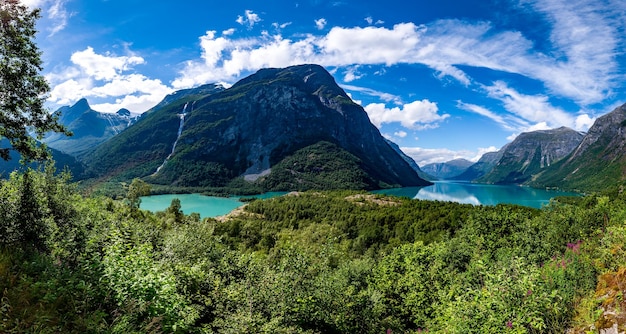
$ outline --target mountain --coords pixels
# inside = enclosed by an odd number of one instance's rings
[[[55,166],[58,172],[68,169],[75,179],[79,179],[83,177],[84,170],[84,166],[74,157],[57,150],[50,148],[52,159],[56,161]],[[0,178],[7,178],[12,171],[24,169],[26,167],[20,164],[21,156],[15,151],[11,150],[9,155],[10,159],[7,161],[0,159]],[[0,142],[0,147],[9,147],[11,143],[6,139],[2,139]],[[32,163],[26,166],[35,168],[40,164],[36,163]]]
[[[118,134],[137,120],[138,116],[125,109],[121,109],[116,113],[103,113],[93,110],[89,105],[86,99],[81,99],[72,106],[61,107],[57,112],[61,115],[59,119],[60,123],[66,126],[74,135],[70,137],[56,133],[49,134],[43,140],[48,146],[74,156],[79,156],[86,151],[94,147],[112,137]]]
[[[530,180],[534,175],[543,171],[559,160],[571,153],[581,142],[584,135],[576,131],[566,127],[562,127],[557,129],[528,132],[520,134],[515,140],[502,149],[501,157],[493,168],[485,175],[477,180],[478,182],[500,184],[521,184]]]
[[[85,155],[84,161],[95,175],[117,178],[143,177],[151,182],[168,185],[190,187],[220,187],[228,185],[232,180],[241,179],[263,185],[265,188],[287,190],[267,184],[281,184],[296,189],[317,174],[332,172],[335,164],[344,168],[354,166],[360,170],[352,181],[355,187],[370,189],[388,186],[416,186],[430,184],[418,176],[408,163],[385,141],[376,127],[372,125],[362,107],[352,101],[323,67],[316,65],[302,65],[279,69],[264,69],[238,82],[228,89],[212,89],[194,94],[175,95],[167,97],[165,102],[151,110],[134,125]],[[320,148],[331,150],[340,161],[332,161]],[[295,154],[298,158],[289,165],[284,163]],[[280,180],[275,180],[276,175],[282,175]],[[332,177],[342,178],[335,172]]]
[[[397,144],[387,139],[385,139],[389,145],[393,148],[395,152],[399,154],[416,172],[422,179],[429,180],[435,180],[436,178],[424,172],[414,160],[403,152]]]
[[[577,147],[566,157],[530,182],[531,186],[550,187],[556,187],[566,189],[593,190],[600,190],[623,184],[625,178],[626,164],[626,103],[611,112],[597,119]]]
[[[457,175],[450,178],[452,180],[468,181],[472,181],[480,178],[488,173],[495,167],[498,162],[502,157],[502,153],[506,151],[507,143],[501,150],[494,152],[490,152],[486,153],[475,163],[470,166],[464,171],[460,174]]]
[[[449,179],[453,178],[466,171],[473,164],[471,161],[464,159],[455,159],[450,161],[441,163],[433,163],[422,166],[422,170],[426,173],[435,177],[439,179]]]

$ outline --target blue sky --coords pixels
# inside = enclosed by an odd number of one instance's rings
[[[421,165],[461,158],[476,160],[485,152],[500,148],[521,132],[565,126],[586,132],[596,118],[626,102],[625,84],[626,64],[626,0],[498,0],[378,1],[364,0],[248,1],[42,0],[22,0],[26,5],[43,8],[37,42],[43,52],[44,72],[52,88],[48,104],[52,110],[86,97],[95,110],[112,113],[122,107],[143,113],[174,90],[215,82],[229,85],[261,68],[313,63],[322,64],[354,100],[360,103],[383,135],[395,142]]]

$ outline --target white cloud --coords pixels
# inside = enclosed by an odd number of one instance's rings
[[[265,66],[287,66],[297,63],[316,63],[327,66],[422,64],[434,70],[440,78],[450,77],[467,87],[477,82],[462,67],[478,67],[522,75],[541,82],[556,96],[568,98],[584,105],[603,101],[617,82],[618,64],[616,60],[619,50],[618,36],[624,24],[615,19],[621,15],[611,13],[609,3],[589,0],[529,0],[531,8],[544,14],[552,28],[550,40],[546,48],[539,50],[535,44],[518,31],[497,31],[490,22],[471,22],[459,20],[440,20],[419,26],[413,23],[401,23],[389,28],[375,26],[359,27],[334,27],[324,35],[316,36],[309,34],[287,39],[279,35],[240,39],[225,39],[222,48],[207,49],[208,43],[203,43],[203,53],[212,53],[219,49],[219,61],[202,65],[202,61],[190,60],[180,76],[178,82],[194,82],[187,77],[196,75],[201,70],[215,73],[205,79],[217,78],[227,81],[238,77],[246,71],[256,70]],[[251,11],[247,11],[238,21],[244,25],[253,25],[261,19]],[[326,19],[315,20],[317,28],[326,28]],[[259,61],[257,55],[270,57]],[[202,36],[202,41],[208,40],[208,36]]]
[[[222,31],[222,35],[227,36],[233,35],[235,33],[236,29],[235,28],[232,28]]]
[[[323,30],[327,24],[327,20],[325,18],[321,18],[319,19],[314,21],[317,29],[319,30]]]
[[[396,95],[384,92],[377,91],[369,88],[356,86],[352,85],[342,84],[341,87],[346,90],[355,91],[367,95],[376,97],[380,99],[385,102],[394,102],[397,104],[401,104],[401,98]]]
[[[418,26],[412,23],[401,23],[389,28],[372,26],[347,28],[335,26],[324,36],[305,35],[295,40],[284,39],[279,35],[250,39],[216,39],[209,35],[201,37],[204,54],[214,53],[217,61],[207,62],[204,67],[200,61],[189,61],[177,82],[189,82],[188,77],[195,77],[200,70],[215,73],[210,76],[225,80],[232,80],[246,70],[253,71],[265,66],[287,66],[297,63],[318,63],[325,66],[344,66],[374,64],[392,65],[397,64],[424,64],[437,72],[439,77],[450,77],[467,86],[475,80],[457,66],[460,65],[485,68],[519,74],[541,81],[556,94],[584,103],[600,101],[609,89],[615,68],[614,52],[607,52],[616,45],[608,43],[600,48],[604,53],[592,52],[594,48],[586,47],[579,53],[571,51],[565,61],[562,57],[553,57],[533,50],[533,43],[516,31],[495,32],[491,24],[484,22],[472,23],[456,20],[439,20],[426,25]],[[564,49],[570,48],[578,49],[580,45],[572,43],[557,44]],[[315,24],[320,28],[325,27],[326,19],[318,19]],[[259,54],[270,57],[262,60],[252,56]],[[599,30],[598,34],[611,36],[609,31]]]
[[[589,115],[585,114],[581,114],[576,118],[575,125],[575,129],[582,131],[586,131],[592,126],[596,119],[597,118],[591,118]]]
[[[555,48],[552,52],[555,58],[553,69],[547,68],[538,68],[538,76],[550,84],[555,91],[566,96],[575,96],[585,103],[600,101],[610,90],[612,81],[618,79],[615,74],[619,66],[615,58],[618,52],[623,52],[619,37],[624,26],[623,13],[616,9],[615,1],[575,0],[533,0],[528,2],[532,8],[545,15],[546,19],[552,26],[550,40]],[[621,8],[625,8],[622,1]]]
[[[528,95],[522,94],[511,88],[505,83],[501,81],[495,81],[493,85],[484,87],[490,97],[497,99],[503,102],[505,109],[516,116],[525,120],[530,123],[546,123],[546,126],[554,128],[562,126],[566,126],[572,128],[576,127],[575,120],[573,116],[559,108],[552,106],[549,101],[547,96],[539,95]]]
[[[394,133],[394,136],[401,138],[404,138],[408,135],[407,132],[403,131],[398,131]]]
[[[134,56],[113,56],[96,54],[92,47],[87,47],[87,49],[73,53],[71,57],[71,61],[78,66],[89,76],[97,80],[110,80],[118,76],[121,72],[130,69],[133,65],[142,64],[145,62],[143,58]]]
[[[500,125],[503,129],[507,130],[512,131],[516,130],[516,127],[507,120],[504,117],[481,106],[476,105],[462,102],[463,101],[457,101],[457,107],[460,109],[472,112],[488,118]]]
[[[450,161],[456,159],[465,159],[474,162],[478,161],[483,154],[489,152],[498,151],[494,146],[487,148],[480,148],[476,151],[462,150],[456,151],[445,148],[430,149],[417,147],[401,147],[401,150],[415,161],[420,166],[432,163],[438,163]]]
[[[257,23],[263,20],[255,13],[251,10],[245,10],[245,12],[244,16],[239,15],[236,21],[236,22],[242,25],[247,25],[250,30],[256,23]]]
[[[350,82],[361,78],[365,76],[358,71],[359,66],[351,66],[346,69],[345,74],[343,80],[345,82]]]
[[[292,24],[292,22],[288,22],[280,24],[275,22],[276,23],[272,23],[272,26],[276,29],[278,30],[283,29]]]
[[[389,109],[384,104],[378,103],[373,103],[364,107],[372,123],[379,128],[385,123],[399,123],[404,127],[416,130],[420,130],[432,128],[436,128],[440,122],[451,116],[447,114],[442,115],[438,113],[438,108],[436,103],[425,100],[420,101],[416,101],[403,105],[402,108],[396,107]]]
[[[367,16],[364,20],[370,25],[372,25],[373,21],[374,22],[372,17],[370,15],[368,18]]]
[[[118,56],[107,54],[98,54],[89,46],[86,50],[74,52],[70,58],[74,65],[56,72],[51,73],[46,76],[53,88],[48,101],[59,106],[74,103],[80,98],[114,100],[114,102],[99,103],[93,105],[95,110],[106,112],[114,112],[122,108],[126,108],[134,112],[144,112],[159,102],[166,95],[174,91],[159,80],[151,79],[132,70],[134,66],[144,64],[145,60],[141,57],[133,55]]]
[[[68,20],[74,14],[66,10],[66,0],[22,0],[21,3],[31,8],[41,8],[43,13],[47,14],[45,16],[53,23],[47,29],[50,33],[49,35],[51,36],[64,29],[67,25]]]

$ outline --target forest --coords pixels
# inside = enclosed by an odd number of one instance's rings
[[[175,199],[167,210],[155,214],[139,209],[140,196],[149,192],[149,186],[137,178],[126,187],[126,198],[118,200],[96,195],[84,196],[68,173],[56,174],[53,166],[12,174],[0,184],[0,333],[488,333],[586,333],[612,327],[624,329],[623,298],[626,269],[626,196],[619,190],[577,198],[558,198],[540,210],[511,205],[477,206],[376,195],[358,191],[311,191],[294,193],[269,200],[256,200],[226,217],[200,219],[198,214],[180,212],[180,202]]]

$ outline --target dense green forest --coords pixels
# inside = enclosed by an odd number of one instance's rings
[[[197,214],[184,215],[176,199],[166,211],[154,214],[138,209],[139,196],[149,190],[139,179],[128,186],[125,200],[82,196],[66,174],[55,175],[53,167],[13,175],[0,186],[0,333],[215,333],[492,333],[499,332],[522,333],[584,333],[624,324],[624,283],[626,271],[626,197],[621,192],[557,201],[540,210],[510,205],[476,206],[374,195],[363,192],[346,191],[293,193],[276,199],[253,201],[228,217],[201,220]]]

